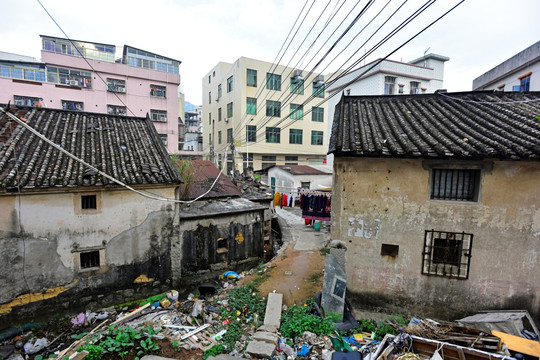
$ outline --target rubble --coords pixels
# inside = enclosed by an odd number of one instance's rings
[[[540,342],[509,334],[476,329],[456,323],[441,323],[428,319],[405,319],[391,318],[379,323],[370,320],[354,321],[356,326],[346,331],[339,331],[339,319],[330,320],[321,316],[320,294],[303,305],[283,306],[283,294],[271,292],[263,298],[252,285],[241,287],[224,276],[223,283],[227,288],[207,297],[191,294],[184,298],[175,290],[149,298],[133,306],[113,307],[84,312],[74,315],[66,321],[67,327],[54,331],[40,329],[23,333],[0,343],[0,356],[4,359],[15,360],[47,359],[53,356],[63,359],[80,360],[90,353],[92,360],[101,359],[92,352],[95,347],[123,359],[128,354],[157,356],[162,350],[157,345],[169,344],[174,350],[170,357],[181,359],[196,358],[203,358],[229,360],[242,358],[259,359],[311,359],[418,360],[484,360],[509,358],[519,353],[537,357],[540,353]],[[130,338],[135,350],[119,347],[116,351],[113,339],[123,336]],[[305,323],[291,324],[290,312],[304,316]],[[298,327],[293,334],[289,330],[294,326]],[[528,337],[534,337],[535,333],[529,331]],[[189,352],[193,357],[181,357]]]

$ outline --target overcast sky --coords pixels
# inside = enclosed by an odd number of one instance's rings
[[[128,0],[94,0],[90,1],[68,0],[40,0],[70,38],[116,45],[118,55],[123,45],[129,45],[181,61],[180,73],[186,101],[201,105],[202,93],[202,78],[218,61],[233,62],[241,56],[245,56],[270,62],[274,61],[288,33],[304,5],[306,0]],[[445,68],[444,85],[450,91],[470,91],[473,79],[520,51],[540,40],[540,0],[467,0],[454,11],[389,58],[395,60],[410,61],[423,55],[425,51],[451,57]],[[0,23],[0,50],[40,58],[40,34],[61,37],[65,37],[36,0],[1,0],[3,17]],[[350,64],[388,33],[401,21],[426,1],[409,0],[366,46],[361,45],[404,0],[376,0],[317,70],[326,74]],[[312,8],[282,60],[282,64],[296,64],[332,14],[340,7],[344,0],[315,0]],[[368,1],[364,0],[348,0],[337,13],[301,65],[310,70]],[[455,4],[459,0],[440,0],[365,60],[370,62],[389,53]],[[387,4],[381,14],[348,46],[344,46]],[[336,32],[325,48],[321,45],[337,27]],[[314,29],[303,45],[299,45],[314,24]],[[301,18],[305,15],[313,0],[308,1]],[[342,55],[332,62],[336,54],[343,50]]]

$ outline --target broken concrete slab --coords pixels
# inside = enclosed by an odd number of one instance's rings
[[[278,326],[274,325],[265,324],[261,326],[256,330],[258,331],[262,331],[267,332],[276,333],[278,329]]]
[[[277,345],[279,338],[277,334],[270,332],[261,331],[257,331],[253,336],[253,340],[260,341],[262,341],[270,344]]]
[[[336,320],[339,322],[343,321],[343,314],[345,306],[346,278],[345,272],[339,264],[337,259],[331,254],[327,254],[325,262],[325,268],[321,305],[324,310],[325,314],[335,313],[340,317]]]
[[[267,304],[266,308],[264,324],[267,325],[271,325],[275,326],[279,329],[280,324],[282,304],[283,304],[283,294],[277,293],[269,293],[268,296]]]
[[[260,341],[251,341],[248,345],[246,351],[246,353],[254,357],[261,358],[270,359],[275,348],[275,345]]]
[[[208,360],[237,360],[240,358],[231,355],[225,354],[221,354],[214,357],[214,356],[209,357]]]

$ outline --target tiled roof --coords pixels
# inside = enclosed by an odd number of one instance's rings
[[[293,175],[328,175],[328,173],[310,166],[306,165],[276,165],[273,167],[279,168],[292,174]]]
[[[394,157],[477,159],[491,158],[506,159],[540,159],[540,153],[540,104],[540,92],[464,92],[420,95],[375,96],[343,96],[336,107],[330,142],[329,152],[337,156]]]
[[[203,194],[209,189],[215,180],[219,173],[219,169],[210,161],[200,160],[192,160],[192,165],[194,170],[193,174],[194,176],[192,185],[188,197],[190,199],[194,199]],[[241,195],[240,189],[227,177],[225,173],[222,173],[214,187],[212,189],[204,198],[237,197]]]
[[[43,108],[17,108],[11,107],[10,111],[44,136],[74,155],[109,175],[129,185],[166,184],[175,184],[181,182],[180,176],[174,167],[150,119]],[[120,186],[69,157],[33,134],[27,128],[0,112],[0,191],[6,191],[84,186]]]

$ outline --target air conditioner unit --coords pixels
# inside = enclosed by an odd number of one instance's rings
[[[79,82],[76,80],[70,80],[70,85],[73,86],[79,86]]]
[[[314,82],[317,83],[323,83],[324,81],[324,77],[323,75],[319,75],[315,78]]]
[[[228,119],[228,118],[224,118],[224,120],[227,124],[229,120]]]
[[[302,70],[297,70],[299,69],[295,70],[294,69],[293,76],[294,77],[302,77]]]
[[[216,98],[216,102],[219,102],[220,98],[218,98],[220,97]]]
[[[122,87],[118,86],[117,89],[118,93],[119,92],[125,93],[125,87]]]

